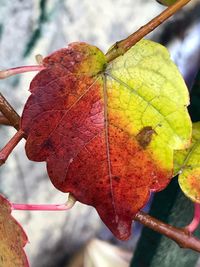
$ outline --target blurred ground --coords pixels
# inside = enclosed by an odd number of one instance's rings
[[[103,0],[99,1],[91,0],[65,0],[61,1],[57,0],[52,1],[48,0],[18,0],[13,1],[0,0],[0,69],[23,65],[35,64],[35,54],[46,55],[74,41],[84,41],[95,45],[105,51],[115,42],[127,36],[160,12],[164,8],[152,0]],[[30,244],[27,245],[26,250],[29,256],[32,267],[54,267],[58,266],[62,267],[69,257],[87,241],[96,236],[116,243],[114,238],[101,222],[94,209],[78,203],[70,212],[15,212],[15,216],[21,221],[29,237]],[[0,170],[0,192],[7,196],[12,202],[41,203],[61,203],[66,201],[66,195],[59,192],[54,188],[47,177],[45,164],[30,162],[26,157],[24,151],[24,142],[22,141],[14,151],[6,163]],[[194,18],[190,26],[184,25],[187,30],[174,28],[173,20],[154,32],[151,37],[169,44],[174,59],[190,84],[192,81],[191,77],[194,73],[200,57],[199,48],[200,41],[199,20]],[[29,95],[28,88],[31,80],[35,73],[19,75],[0,82],[1,91],[20,114],[24,104]],[[1,126],[0,131],[0,146],[6,143],[15,131]],[[132,241],[120,243],[121,246],[132,248],[136,241]],[[185,21],[181,12],[177,17],[178,21]],[[169,35],[173,30],[180,34],[176,39],[173,34]],[[192,0],[191,10],[196,3],[198,7],[199,1]],[[193,64],[187,64],[193,54]],[[171,22],[171,29],[167,29]]]

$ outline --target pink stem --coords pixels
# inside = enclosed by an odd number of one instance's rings
[[[61,211],[68,210],[72,207],[65,204],[46,204],[48,205],[42,204],[20,204],[12,203],[12,209],[15,210],[21,210],[44,211]]]
[[[45,67],[41,65],[34,65],[32,66],[23,66],[9,69],[0,71],[0,79],[4,79],[11,76],[22,73],[27,72],[36,71],[40,71],[44,69],[45,69]]]
[[[12,203],[12,209],[15,210],[27,210],[44,211],[62,211],[71,209],[74,205],[76,201],[76,200],[72,194],[70,192],[69,195],[67,202],[64,204],[20,204]]]
[[[196,230],[199,225],[200,221],[200,204],[198,203],[194,203],[194,215],[193,219],[189,225],[185,227],[190,233],[192,233]]]

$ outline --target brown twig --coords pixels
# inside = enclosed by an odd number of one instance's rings
[[[12,107],[1,93],[0,94],[0,110],[1,112],[10,123],[16,130],[19,130],[19,127],[20,117],[17,113]]]
[[[174,14],[189,2],[192,0],[180,0],[166,9],[160,14],[153,19],[145,25],[143,26],[135,32],[125,39],[115,43],[115,45],[106,53],[107,62],[109,62],[113,60],[119,56],[124,54],[127,51],[135,44],[145,36],[152,31],[161,24]]]
[[[17,132],[5,146],[0,152],[0,166],[5,163],[6,160],[12,151],[19,142],[24,136],[24,132],[21,130],[19,130],[19,127],[20,117],[14,109],[1,93],[0,94],[0,110],[3,115],[0,116],[1,120],[0,122],[8,125],[8,124],[12,126],[19,131],[17,131]]]
[[[0,125],[12,126],[10,122],[4,115],[0,115]]]
[[[200,252],[200,240],[191,235],[186,229],[177,228],[168,224],[162,222],[141,211],[139,211],[136,215],[134,219],[136,221],[137,221],[151,229],[164,235],[173,240],[182,248],[187,248]]]
[[[0,166],[5,163],[6,160],[11,153],[12,151],[19,142],[24,136],[24,132],[21,130],[17,131],[16,133],[10,140],[3,148],[0,152]]]

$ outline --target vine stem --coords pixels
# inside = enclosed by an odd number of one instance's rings
[[[17,67],[5,70],[0,71],[0,79],[4,79],[14,75],[27,72],[36,71],[40,71],[44,69],[45,69],[45,67],[41,65],[33,65],[31,66],[25,66]]]
[[[15,134],[10,140],[3,148],[0,152],[0,166],[5,163],[6,160],[16,146],[19,142],[24,136],[24,132],[21,130],[20,130],[15,133]]]
[[[1,112],[4,116],[16,130],[19,130],[20,117],[14,109],[1,93],[0,94],[0,110]]]
[[[4,116],[0,115],[0,123],[13,126],[17,131],[17,132],[10,140],[0,151],[0,166],[4,164],[8,157],[15,147],[19,142],[22,138],[26,138],[24,132],[20,129],[20,117],[14,109],[2,94],[0,92],[0,110],[3,115]]]
[[[12,205],[12,209],[15,210],[23,210],[40,211],[59,211],[70,210],[68,209],[72,208],[65,204],[19,204],[13,203]]]
[[[192,233],[196,230],[200,223],[200,204],[198,203],[194,203],[194,215],[193,219],[189,225],[184,228],[190,233]]]
[[[63,204],[21,204],[11,203],[12,209],[13,210],[23,210],[40,211],[63,211],[71,209],[75,204],[76,200],[73,196],[74,195],[70,194],[69,195],[67,202]]]
[[[172,5],[170,6],[166,9],[160,14],[154,18],[149,22],[145,25],[129,36],[127,38],[115,43],[115,45],[106,53],[107,62],[109,62],[113,60],[119,56],[124,54],[127,51],[135,44],[145,36],[152,31],[161,24],[174,14],[189,2],[192,0],[179,0]]]
[[[4,125],[11,126],[11,124],[9,120],[3,115],[0,115],[0,125]]]
[[[200,240],[195,237],[191,235],[187,229],[177,228],[168,224],[162,222],[141,211],[139,211],[136,215],[134,219],[136,221],[137,221],[151,229],[164,235],[173,240],[182,248],[187,248],[200,252]]]

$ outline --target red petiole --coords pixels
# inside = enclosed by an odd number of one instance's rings
[[[76,201],[76,200],[70,193],[67,202],[63,204],[20,204],[12,203],[12,209],[15,210],[24,210],[41,211],[62,211],[71,209],[74,205]]]

